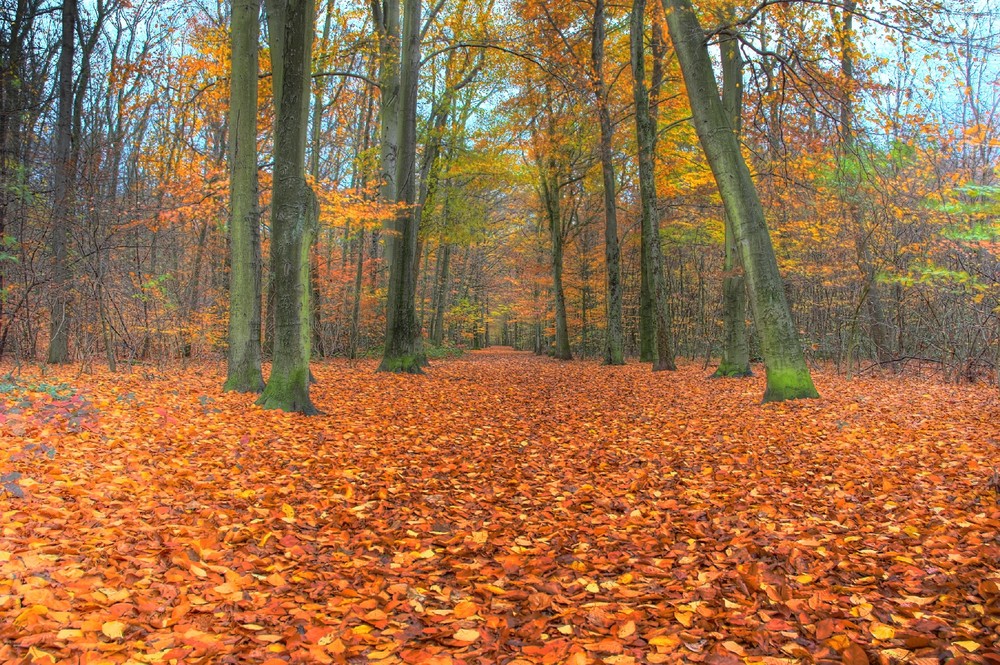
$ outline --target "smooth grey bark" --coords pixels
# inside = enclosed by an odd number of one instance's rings
[[[390,257],[386,318],[386,336],[383,357],[378,371],[402,373],[422,373],[422,368],[426,363],[415,306],[419,219],[419,214],[415,205],[417,193],[416,172],[416,125],[420,54],[420,22],[421,0],[405,0],[403,19],[403,53],[401,60],[399,92],[400,96],[398,123],[399,129],[399,147],[396,163],[396,201],[399,205],[396,227],[397,234]]]
[[[227,376],[223,389],[227,391],[260,392],[264,387],[261,365],[261,255],[258,192],[257,149],[258,56],[260,0],[234,0],[232,8],[231,38],[232,50],[229,113],[230,224],[230,274]]]
[[[655,179],[656,127],[650,112],[649,96],[645,81],[644,19],[646,0],[633,0],[630,22],[630,49],[635,107],[641,211],[642,244],[646,251],[642,253],[642,272],[651,288],[651,299],[655,336],[655,357],[651,359],[653,363],[653,371],[676,369],[673,351],[673,343],[668,298],[659,233],[659,217]]]
[[[623,302],[623,291],[621,276],[616,201],[616,187],[613,157],[613,127],[610,113],[607,84],[604,74],[604,58],[606,30],[605,0],[596,0],[593,21],[591,49],[591,60],[593,72],[592,84],[599,116],[600,136],[599,147],[602,176],[605,219],[606,300],[606,339],[604,362],[609,365],[624,365]]]
[[[723,345],[720,363],[712,376],[717,378],[726,377],[743,377],[752,375],[749,356],[749,347],[746,324],[746,287],[732,224],[728,214],[724,210],[724,274],[722,290]],[[720,47],[722,66],[722,103],[734,134],[738,138],[741,132],[742,90],[743,63],[737,37],[731,34],[721,36]]]
[[[727,213],[732,223],[736,242],[745,270],[751,307],[760,336],[765,363],[767,386],[763,400],[767,402],[818,396],[807,367],[784,290],[760,201],[737,139],[726,116],[707,49],[706,38],[689,0],[662,0],[667,18],[668,28],[684,78],[696,131],[713,173]]]
[[[400,0],[371,0],[371,7],[378,39],[379,56],[378,79],[380,94],[379,114],[380,128],[379,191],[383,203],[390,205],[397,203],[396,173],[399,149],[401,41],[400,30]],[[385,223],[385,261],[391,265],[393,252],[399,236],[398,221],[394,216],[390,216]]]
[[[317,412],[309,397],[309,335],[303,335],[302,301],[308,297],[308,264],[303,271],[304,244],[315,198],[305,179],[305,139],[308,110],[307,85],[290,82],[304,82],[310,71],[312,4],[311,0],[288,0],[284,3],[281,58],[282,82],[275,124],[274,175],[271,252],[271,265],[275,296],[275,324],[274,355],[270,377],[257,403],[265,408],[313,414]]]
[[[54,165],[54,202],[52,220],[51,249],[52,255],[52,282],[50,300],[50,334],[47,357],[48,363],[65,363],[69,361],[69,282],[68,253],[70,218],[72,211],[73,186],[76,170],[72,141],[73,129],[74,87],[73,68],[75,53],[75,38],[78,10],[77,0],[63,0],[61,14],[61,34],[58,73],[59,77]]]

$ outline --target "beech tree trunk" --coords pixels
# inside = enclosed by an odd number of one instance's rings
[[[420,22],[421,0],[405,0],[403,23],[404,50],[401,60],[399,118],[399,147],[396,164],[396,200],[400,207],[397,215],[396,236],[390,256],[389,279],[387,299],[385,348],[379,371],[403,373],[422,373],[422,368],[426,363],[415,306],[419,216],[416,206],[416,124],[420,53]]]
[[[620,263],[620,251],[617,225],[616,188],[613,158],[613,128],[610,114],[608,92],[603,68],[605,35],[605,0],[597,0],[595,4],[591,50],[593,73],[593,86],[598,110],[600,130],[600,154],[604,195],[605,221],[605,239],[607,318],[604,363],[610,365],[624,365],[624,339],[622,318],[623,298]]]
[[[656,127],[650,112],[649,97],[645,82],[644,23],[646,0],[634,0],[630,19],[630,39],[636,123],[641,211],[642,244],[644,248],[641,270],[651,288],[651,303],[653,312],[655,337],[655,358],[651,359],[654,371],[676,370],[667,291],[659,233],[659,218],[654,174],[655,164]]]
[[[73,67],[75,54],[75,36],[78,11],[77,0],[63,0],[61,22],[61,48],[58,66],[59,81],[54,164],[54,203],[52,219],[51,249],[52,253],[52,279],[50,303],[50,334],[47,358],[49,363],[65,363],[69,361],[68,341],[69,337],[69,285],[68,246],[72,212],[73,184],[76,170],[72,143],[73,127],[74,91]]]
[[[271,374],[258,403],[265,408],[313,414],[317,412],[309,397],[309,336],[303,333],[303,303],[308,297],[308,268],[301,265],[306,256],[303,245],[306,240],[315,198],[305,179],[305,140],[308,111],[308,97],[303,83],[310,71],[312,4],[311,0],[286,0],[283,7],[281,64],[282,80],[275,124],[275,149],[271,252],[271,265],[275,295],[275,324],[274,355]]]
[[[818,396],[807,367],[784,290],[759,197],[720,98],[704,34],[689,0],[662,0],[667,18],[668,28],[683,74],[697,135],[708,160],[733,227],[736,244],[745,269],[752,311],[760,335],[765,364],[767,385],[763,400],[767,402]]]
[[[223,388],[227,391],[260,392],[264,387],[261,366],[261,255],[258,197],[257,148],[258,52],[260,0],[235,0],[232,9],[232,65],[229,108],[230,228],[230,300],[227,364],[227,378]]]
[[[436,346],[442,346],[444,339],[444,317],[448,302],[448,298],[450,278],[450,260],[452,249],[451,243],[445,242],[440,249],[442,254],[440,268],[433,293],[433,308],[430,333],[431,342]]]
[[[546,202],[551,245],[551,263],[555,316],[555,324],[554,357],[561,360],[572,360],[572,354],[569,340],[565,291],[563,280],[564,250],[564,244],[558,183],[550,182],[543,182]]]
[[[400,97],[400,65],[401,49],[400,26],[400,0],[372,0],[372,7],[379,44],[379,64],[378,79],[380,94],[379,118],[380,126],[379,192],[382,202],[393,205],[397,200],[396,176],[399,147]],[[399,232],[397,219],[390,217],[385,223],[385,262],[391,265],[393,252],[397,242]]]
[[[746,324],[746,287],[732,224],[728,214],[724,210],[725,244],[722,314],[723,320],[723,344],[721,360],[712,377],[742,377],[751,375]],[[742,86],[743,65],[738,39],[732,35],[723,35],[720,45],[723,81],[722,88],[722,102],[734,135],[738,138],[741,132]]]

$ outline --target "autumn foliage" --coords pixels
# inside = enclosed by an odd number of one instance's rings
[[[326,414],[312,418],[258,409],[251,396],[220,392],[222,366],[87,373],[71,367],[8,374],[0,387],[0,661],[37,663],[304,662],[329,663],[864,663],[1000,663],[1000,558],[995,389],[870,376],[850,381],[828,372],[815,373],[823,400],[760,406],[761,380],[711,381],[700,365],[687,364],[671,376],[650,374],[641,364],[610,368],[587,362],[567,364],[501,349],[434,364],[423,377],[374,374],[373,361],[316,363],[313,400]]]

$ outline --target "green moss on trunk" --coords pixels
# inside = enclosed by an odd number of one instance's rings
[[[308,415],[315,415],[320,413],[310,401],[308,386],[308,368],[294,370],[287,374],[277,376],[272,373],[263,392],[256,403],[264,409],[277,409],[289,412],[296,412]]]
[[[426,358],[423,354],[406,354],[398,356],[384,356],[379,366],[378,371],[383,372],[419,374],[423,373],[422,367],[428,364]]]
[[[752,376],[753,374],[748,365],[742,365],[722,361],[710,378],[739,378]]]
[[[794,368],[768,368],[766,372],[767,378],[766,390],[763,399],[763,403],[774,402],[796,399],[818,398],[818,393],[808,371],[804,371]]]

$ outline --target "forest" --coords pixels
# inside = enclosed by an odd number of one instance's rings
[[[998,9],[981,0],[370,0],[0,0],[0,663],[358,663],[556,665],[659,663],[981,663],[1000,665],[1000,44]]]

